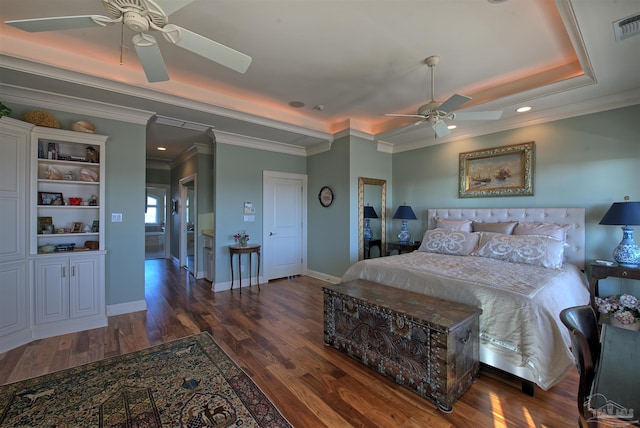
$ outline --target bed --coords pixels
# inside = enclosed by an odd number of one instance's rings
[[[589,304],[588,282],[584,274],[585,212],[583,208],[504,208],[500,209],[428,209],[428,229],[419,250],[409,253],[360,261],[352,265],[341,278],[343,282],[360,278],[441,298],[480,307],[483,311],[480,320],[480,362],[507,372],[547,390],[561,380],[574,365],[569,334],[559,320],[558,313],[566,307]],[[503,253],[495,250],[502,248],[504,242],[512,249],[518,247],[516,252]],[[531,253],[535,253],[537,258],[531,258]],[[469,224],[473,229],[465,229]]]

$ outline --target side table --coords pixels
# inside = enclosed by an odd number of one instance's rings
[[[242,254],[248,254],[249,264],[248,263],[249,281],[249,285],[251,288],[251,259],[253,253],[257,253],[257,280],[258,290],[260,290],[259,276],[260,272],[260,263],[261,259],[260,255],[261,247],[260,245],[248,245],[244,246],[234,245],[229,245],[231,273],[231,289],[233,289],[234,280],[233,265],[233,255],[238,254],[238,265],[239,289],[241,294],[242,283],[241,266],[241,258]]]
[[[386,255],[389,256],[394,250],[398,251],[398,254],[415,251],[420,247],[421,243],[420,241],[412,241],[407,243],[395,242],[390,242],[386,244]]]
[[[614,265],[607,265],[595,262],[590,263],[589,289],[590,293],[590,303],[594,310],[598,313],[595,303],[595,298],[596,296],[600,297],[598,283],[600,279],[604,279],[608,277],[614,277],[628,279],[640,280],[640,268],[633,268],[623,267],[616,264]]]
[[[382,255],[382,240],[380,239],[373,239],[369,240],[364,240],[364,258],[369,260],[370,256],[370,252],[371,248],[376,247],[377,247],[381,257]]]

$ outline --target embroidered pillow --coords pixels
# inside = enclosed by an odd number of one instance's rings
[[[473,232],[488,232],[505,234],[509,235],[512,234],[514,229],[518,223],[517,221],[509,222],[479,222],[473,221],[472,226]]]
[[[472,226],[471,228],[472,220],[465,220],[443,219],[436,216],[436,229],[443,229],[458,230],[466,232],[472,232]]]
[[[560,240],[547,236],[541,235],[507,235],[487,232],[483,232],[477,249],[471,253],[471,255],[502,260],[515,263],[520,263],[534,265],[549,268],[560,268],[563,263],[564,242]]]
[[[514,235],[541,235],[550,236],[565,242],[567,231],[570,227],[570,225],[549,223],[519,223],[515,228],[513,232]]]
[[[418,251],[452,255],[469,255],[475,249],[480,238],[478,234],[456,230],[446,229],[433,229],[425,232],[423,239]]]

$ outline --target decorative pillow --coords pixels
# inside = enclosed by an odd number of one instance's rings
[[[515,263],[520,263],[534,265],[549,268],[560,268],[563,263],[564,242],[560,240],[547,236],[541,235],[507,235],[487,232],[483,232],[477,250],[473,251],[470,255],[502,260]]]
[[[443,229],[458,230],[466,232],[472,232],[472,226],[471,228],[472,220],[465,220],[443,219],[436,216],[436,229]]]
[[[472,226],[473,232],[488,232],[505,234],[509,235],[512,234],[514,229],[518,223],[517,221],[507,222],[479,222],[473,221]]]
[[[549,223],[519,223],[515,228],[513,232],[514,235],[541,235],[550,236],[565,242],[567,231],[570,227],[570,225]]]
[[[476,247],[480,238],[479,234],[456,230],[446,229],[432,229],[425,232],[423,239],[418,251],[452,255],[469,255]]]

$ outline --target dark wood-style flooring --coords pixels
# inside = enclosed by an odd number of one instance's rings
[[[307,277],[272,281],[257,288],[212,293],[208,281],[197,280],[169,260],[146,260],[146,289],[147,311],[110,317],[108,327],[39,340],[0,355],[0,385],[130,352],[203,331],[210,332],[223,349],[242,367],[295,427],[568,427],[577,426],[576,394],[578,376],[574,371],[550,391],[536,390],[535,398],[526,395],[486,370],[455,405],[452,413],[446,415],[430,402],[397,385],[332,348],[323,345],[323,316],[322,281]]]

